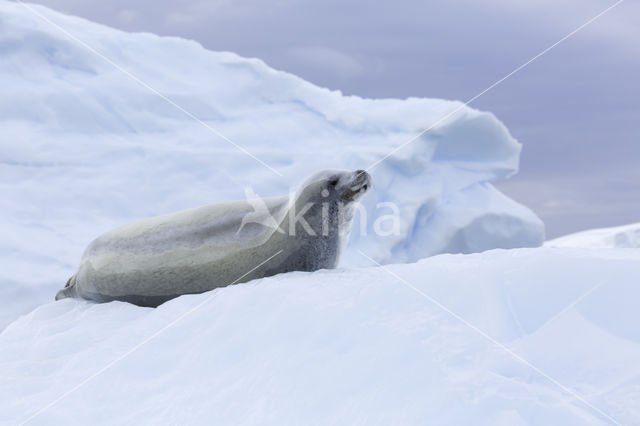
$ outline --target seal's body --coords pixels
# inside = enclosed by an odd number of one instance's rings
[[[290,271],[310,271],[336,267],[343,244],[347,241],[356,202],[368,188],[371,179],[365,171],[326,171],[318,173],[306,180],[294,196],[233,202],[211,205],[130,223],[114,229],[99,237],[90,244],[83,255],[78,272],[72,276],[55,298],[79,297],[99,302],[121,300],[144,306],[156,306],[180,295],[206,292],[215,288]]]

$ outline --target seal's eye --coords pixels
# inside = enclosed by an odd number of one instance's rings
[[[335,187],[338,183],[339,179],[337,178],[333,178],[329,180],[329,185],[333,186]]]

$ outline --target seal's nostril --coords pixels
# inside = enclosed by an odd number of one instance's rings
[[[358,175],[362,175],[366,173],[366,171],[361,169],[357,170],[356,169],[356,174]]]

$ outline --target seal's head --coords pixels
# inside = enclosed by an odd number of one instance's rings
[[[330,177],[327,182],[328,187],[334,188],[341,200],[346,203],[356,201],[368,190],[371,185],[371,176],[364,170],[360,170],[348,173],[339,173]]]
[[[348,170],[324,170],[313,175],[306,180],[301,187],[301,192],[310,196],[304,201],[312,201],[339,202],[346,205],[359,200],[367,191],[371,186],[371,176],[364,170],[346,171]]]
[[[293,200],[294,207],[289,210],[297,217],[303,218],[308,226],[300,226],[300,223],[296,223],[296,235],[301,235],[298,228],[305,232],[313,237],[318,236],[329,237],[334,236],[338,241],[333,245],[340,246],[348,237],[358,201],[371,186],[371,176],[364,170],[349,171],[345,170],[324,170],[313,175],[304,181]]]

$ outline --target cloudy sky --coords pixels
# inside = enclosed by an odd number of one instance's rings
[[[433,97],[466,101],[611,5],[616,0],[434,0],[397,0],[393,1],[347,0],[184,0],[180,2],[165,0],[35,0],[47,6],[125,30],[151,32],[194,39],[209,49],[233,51],[247,57],[258,57],[274,68],[292,72],[318,85],[365,97]],[[476,108],[494,112],[524,146],[519,174],[497,186],[510,196],[532,208],[546,222],[548,238],[587,228],[640,222],[640,1],[626,0],[605,15],[473,103]]]

